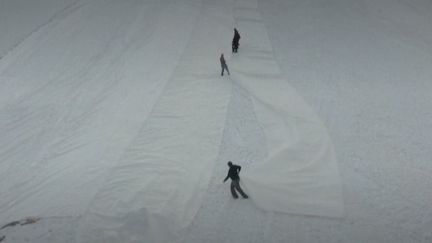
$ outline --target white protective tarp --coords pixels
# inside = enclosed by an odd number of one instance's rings
[[[252,97],[257,118],[266,136],[269,158],[261,163],[254,164],[243,170],[241,178],[246,189],[256,204],[266,210],[291,213],[337,217],[341,216],[343,212],[343,202],[341,181],[332,143],[323,124],[308,105],[282,77],[278,64],[275,59],[271,44],[266,33],[265,27],[257,10],[257,4],[256,0],[237,1],[237,7],[242,11],[236,11],[235,18],[238,27],[242,34],[240,55],[232,65],[232,72],[236,74],[234,80],[247,90]]]
[[[218,155],[226,118],[227,105],[231,95],[231,82],[235,82],[247,90],[253,99],[256,116],[265,134],[270,159],[243,170],[243,182],[252,199],[261,207],[268,210],[306,214],[337,216],[342,212],[342,201],[338,171],[331,144],[323,125],[308,106],[282,78],[254,0],[213,2],[196,0],[174,1],[135,1],[96,0],[81,1],[64,16],[56,18],[33,34],[16,49],[0,60],[0,160],[0,218],[6,222],[30,216],[79,216],[76,242],[169,242],[177,239],[194,218],[213,172],[214,163]],[[229,52],[234,23],[233,15],[242,34],[240,52],[232,57],[225,52],[231,73],[230,77],[220,77],[219,57],[222,51]]]
[[[188,41],[196,19],[196,10],[186,3],[172,4],[136,1],[94,0],[90,1],[80,1],[67,12],[49,22],[0,60],[0,220],[4,223],[30,216],[48,216],[79,215],[87,208],[111,167],[115,164],[148,115],[175,67]]]
[[[219,71],[219,58],[221,51],[231,47],[222,41],[218,41],[218,36],[231,36],[232,16],[228,4],[208,4],[199,9],[197,23],[177,67],[146,121],[116,166],[112,168],[102,188],[99,190],[80,223],[78,233],[78,242],[173,242],[179,240],[181,230],[186,228],[191,222],[198,210],[212,174],[215,161],[218,155],[223,133],[228,102],[231,94],[231,84],[228,77],[221,78]]]
[[[48,217],[57,216],[85,216],[88,207],[95,204],[95,196],[106,181],[106,177],[110,175],[148,117],[174,71],[189,40],[199,11],[199,5],[189,1],[164,1],[159,2],[137,1],[94,0],[90,1],[80,1],[66,15],[56,18],[33,34],[9,54],[0,60],[0,177],[0,222],[5,223],[30,216]],[[113,189],[111,195],[114,201],[124,195]]]

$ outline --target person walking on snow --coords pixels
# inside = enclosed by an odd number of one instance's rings
[[[234,36],[232,42],[232,51],[233,53],[237,53],[238,52],[239,42],[240,38],[241,38],[237,29],[235,27],[234,29]]]
[[[230,73],[223,54],[221,54],[220,61],[222,70],[221,75],[222,77],[224,73],[224,70],[226,70],[229,76],[230,74]]]
[[[238,196],[236,192],[237,191],[241,194],[243,198],[248,198],[248,195],[244,193],[239,184],[240,180],[239,173],[241,169],[241,166],[233,164],[230,160],[228,163],[229,169],[228,174],[224,180],[223,181],[224,183],[229,179],[227,178],[231,178],[231,187],[230,185],[232,195],[235,200],[236,198],[237,200]]]

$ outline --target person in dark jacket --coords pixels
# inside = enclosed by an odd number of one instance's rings
[[[231,178],[231,192],[234,199],[237,199],[238,197],[236,190],[237,191],[241,194],[243,198],[248,198],[248,195],[244,193],[239,184],[240,180],[239,173],[241,169],[241,166],[233,164],[230,160],[228,163],[229,169],[228,174],[224,180],[222,181],[225,182],[229,179],[227,178]]]
[[[240,38],[241,38],[237,29],[235,27],[234,29],[234,35],[232,43],[232,51],[233,53],[237,53],[238,52],[239,42]]]
[[[222,77],[224,73],[224,70],[226,70],[229,76],[230,74],[230,73],[223,54],[221,54],[220,61],[222,70],[221,75]]]

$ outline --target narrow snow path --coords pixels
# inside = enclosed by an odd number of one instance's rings
[[[293,223],[287,219],[302,218],[279,212],[288,212],[298,214],[341,216],[343,208],[342,194],[339,174],[331,142],[322,123],[312,110],[283,78],[269,41],[255,0],[235,1],[233,12],[241,36],[239,53],[232,56],[230,64],[232,72],[233,92],[229,105],[223,140],[214,175],[211,180],[201,208],[193,222],[186,232],[182,242],[258,242],[287,242],[287,236],[293,237],[307,221],[298,220]],[[272,190],[276,187],[274,192],[259,191],[255,188],[246,187],[253,198],[246,200],[241,199],[235,200],[230,195],[228,183],[221,183],[228,170],[226,163],[230,160],[244,167],[240,174],[245,186],[252,185],[248,181],[249,176],[254,180],[260,180],[261,185],[255,185],[261,190]],[[310,164],[312,171],[305,165],[306,173],[299,173],[310,180],[299,180],[293,169],[292,159],[298,151],[317,156],[317,160]],[[266,167],[272,168],[274,161],[268,161],[269,153],[279,152],[272,144],[283,147],[299,141],[305,150],[295,150],[300,148],[293,146],[289,154],[283,158],[283,165],[276,161],[278,170],[268,171]],[[320,157],[321,153],[313,144],[328,150],[327,156]],[[268,125],[268,118],[274,118],[272,127]],[[254,202],[268,211],[259,210]],[[311,131],[312,136],[305,136],[305,131]],[[309,141],[312,150],[304,144]],[[302,200],[308,200],[303,204],[297,204]],[[305,242],[313,239],[311,235]],[[322,190],[317,195],[315,190]],[[285,182],[282,188],[279,184]],[[276,113],[273,108],[278,108]],[[273,134],[270,129],[274,129]]]

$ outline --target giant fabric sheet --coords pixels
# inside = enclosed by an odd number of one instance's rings
[[[343,205],[341,181],[332,143],[323,124],[307,104],[283,78],[274,54],[263,23],[257,9],[257,0],[243,0],[236,3],[242,11],[237,11],[235,17],[239,30],[244,34],[241,43],[240,56],[233,64],[234,80],[247,90],[253,98],[256,116],[266,136],[269,155],[267,160],[243,170],[242,181],[245,187],[257,205],[267,210],[274,211],[300,214],[329,216],[336,217],[341,216],[343,212]]]
[[[173,242],[179,239],[181,231],[189,225],[198,210],[212,174],[222,138],[228,102],[231,94],[231,84],[228,78],[221,78],[218,65],[220,52],[226,44],[217,40],[219,35],[229,36],[231,32],[232,19],[227,5],[205,5],[200,10],[195,29],[177,67],[150,115],[116,166],[111,171],[79,225],[78,242]]]
[[[61,14],[42,27],[0,60],[0,220],[4,223],[30,216],[40,217],[81,215],[86,209],[103,182],[106,175],[117,162],[148,116],[175,68],[189,40],[196,18],[196,9],[191,7],[189,2],[154,2],[138,1],[95,0],[91,1],[79,1],[76,6]]]

